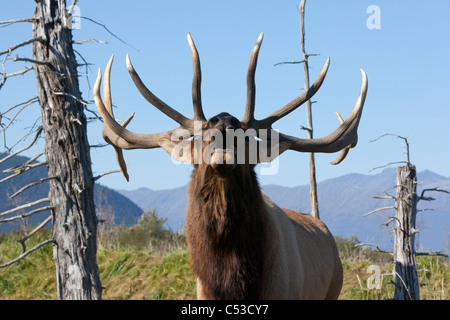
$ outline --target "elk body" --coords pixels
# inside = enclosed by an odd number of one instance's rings
[[[254,169],[257,163],[270,161],[286,150],[293,150],[301,152],[341,152],[333,164],[341,162],[357,141],[357,131],[367,91],[367,78],[363,70],[363,82],[355,108],[344,122],[338,113],[340,125],[333,133],[321,139],[302,139],[278,133],[271,128],[273,123],[291,112],[313,96],[321,86],[329,67],[329,58],[314,84],[300,96],[262,120],[254,119],[255,99],[255,83],[254,78],[259,50],[262,42],[262,33],[252,51],[247,76],[247,102],[244,116],[241,121],[227,113],[221,113],[207,120],[203,112],[200,90],[201,76],[199,55],[189,33],[188,40],[192,54],[194,71],[192,91],[194,114],[192,119],[187,118],[156,97],[142,82],[127,56],[127,68],[137,88],[148,101],[168,116],[180,124],[180,128],[155,134],[138,134],[125,129],[132,116],[120,126],[113,117],[109,79],[113,57],[106,68],[103,101],[100,95],[101,74],[100,70],[94,89],[94,97],[97,108],[104,121],[103,138],[115,148],[118,161],[124,176],[129,177],[121,149],[140,149],[163,147],[174,159],[192,163],[194,168],[188,191],[188,203],[186,217],[186,234],[190,251],[192,268],[197,277],[197,298],[202,299],[337,299],[341,289],[343,276],[338,251],[333,237],[322,221],[304,214],[279,208],[260,189]],[[240,140],[237,133],[245,136]]]

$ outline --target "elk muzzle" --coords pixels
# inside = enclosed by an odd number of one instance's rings
[[[234,117],[227,113],[221,113],[209,119],[206,125],[206,131],[203,136],[203,140],[209,142],[204,150],[207,160],[206,162],[215,170],[220,173],[227,173],[234,169],[237,163],[237,149],[234,131],[241,128],[240,122]]]

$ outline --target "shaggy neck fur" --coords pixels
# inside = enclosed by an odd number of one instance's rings
[[[199,167],[194,170],[189,190],[189,202],[188,206],[186,232],[191,254],[191,264],[194,272],[201,281],[204,294],[209,299],[259,299],[261,290],[260,285],[264,273],[263,252],[265,245],[266,231],[263,221],[266,211],[257,179],[252,167],[238,164],[233,171],[221,176],[210,167]]]

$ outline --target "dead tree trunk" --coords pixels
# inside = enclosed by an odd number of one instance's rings
[[[416,191],[417,184],[416,177],[416,168],[408,163],[408,166],[398,167],[396,180],[397,192],[395,204],[396,215],[395,240],[393,249],[394,265],[394,277],[395,287],[394,300],[420,300],[420,287],[416,269],[415,254],[415,243],[416,223],[417,206],[418,198]]]
[[[384,225],[388,226],[391,222],[395,221],[396,225],[394,229],[394,244],[392,253],[380,250],[376,245],[370,244],[361,244],[358,246],[375,246],[381,252],[388,253],[393,255],[394,268],[393,272],[395,289],[393,300],[420,300],[420,285],[417,273],[415,255],[423,255],[448,256],[439,251],[437,252],[415,252],[415,236],[419,231],[416,227],[417,204],[420,200],[431,201],[436,199],[429,197],[425,197],[425,192],[434,191],[450,194],[450,192],[439,188],[424,189],[419,197],[417,194],[417,188],[416,167],[410,163],[409,146],[407,138],[393,134],[387,133],[372,141],[374,141],[386,136],[393,136],[405,140],[407,161],[400,161],[407,166],[397,167],[396,186],[397,192],[395,196],[389,195],[386,191],[384,196],[373,198],[382,199],[395,199],[395,205],[374,210],[363,215],[366,216],[381,211],[395,209],[396,213],[395,217],[391,217]],[[394,162],[387,165],[395,163],[400,162]]]
[[[319,213],[319,209],[317,191],[317,187],[315,165],[315,157],[314,153],[309,153],[310,180],[310,186],[311,206],[312,208],[311,215],[317,218],[320,218]],[[299,12],[301,24],[301,46],[303,58],[304,72],[305,76],[304,80],[305,84],[305,90],[309,89],[309,69],[308,58],[310,55],[306,53],[305,48],[305,25],[304,21],[306,0],[302,0],[299,6]],[[307,100],[305,106],[306,106],[307,120],[307,129],[309,139],[313,139],[313,129],[312,118],[311,101]]]
[[[304,21],[306,0],[301,0],[300,4],[297,7],[300,18],[300,27],[301,37],[300,41],[302,54],[302,60],[297,62],[297,60],[290,62],[281,62],[274,65],[293,64],[298,64],[303,63],[304,67],[304,90],[308,90],[309,86],[309,67],[308,58],[311,56],[316,56],[319,54],[310,54],[306,52],[305,45],[305,23]],[[311,215],[317,218],[320,218],[319,211],[319,207],[317,187],[316,177],[315,162],[315,157],[314,153],[309,153],[310,181],[311,212]],[[307,127],[300,126],[301,128],[307,131],[308,139],[313,139],[312,108],[311,109],[312,102],[309,100],[305,102],[307,117]]]
[[[33,43],[33,58],[38,90],[38,97],[41,108],[42,125],[45,136],[45,151],[49,177],[57,177],[50,181],[49,201],[53,209],[52,219],[53,223],[54,254],[59,299],[100,299],[102,290],[96,258],[97,246],[96,242],[97,226],[93,195],[94,181],[92,176],[89,146],[87,138],[86,123],[78,82],[77,65],[72,46],[72,33],[69,27],[70,14],[67,14],[65,0],[37,0],[33,22],[34,38],[42,39]]]

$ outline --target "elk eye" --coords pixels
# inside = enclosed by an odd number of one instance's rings
[[[239,122],[238,120],[233,118],[231,121],[231,125],[235,128],[238,128],[239,126]]]

